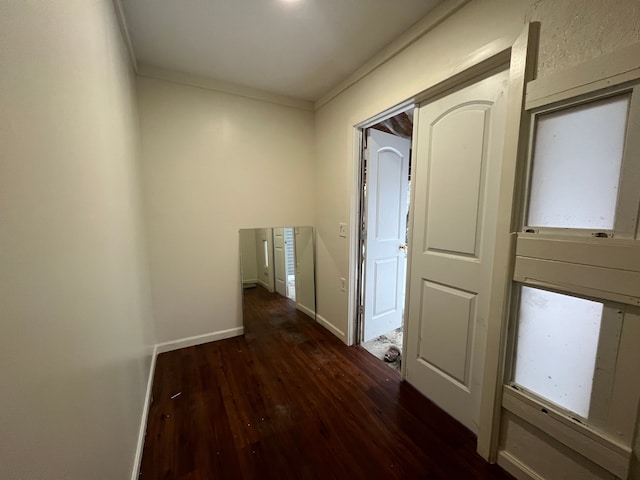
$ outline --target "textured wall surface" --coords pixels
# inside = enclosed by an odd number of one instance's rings
[[[527,21],[541,21],[541,37],[539,53],[538,75],[542,76],[580,63],[603,54],[610,53],[621,47],[640,41],[640,2],[636,0],[542,0],[533,3],[528,9],[525,17]]]

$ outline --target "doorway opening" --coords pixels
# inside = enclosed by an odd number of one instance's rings
[[[408,226],[411,180],[411,149],[413,133],[413,105],[393,115],[361,129],[362,147],[360,153],[359,192],[360,196],[358,258],[358,280],[357,284],[358,312],[356,316],[356,343],[397,371],[401,370],[402,361],[407,260]]]
[[[273,234],[274,264],[275,290],[277,293],[290,299],[296,302],[296,265],[295,236],[293,227],[272,228]]]

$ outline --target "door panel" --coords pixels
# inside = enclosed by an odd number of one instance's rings
[[[477,432],[490,286],[505,119],[507,71],[503,71],[420,107],[418,113],[417,147],[415,173],[415,199],[416,211],[410,244],[419,246],[412,251],[406,365],[406,379],[437,404],[473,431]]]
[[[401,218],[402,214],[401,207],[406,205],[406,198],[401,198],[406,189],[403,184],[409,181],[403,175],[403,164],[405,160],[404,156],[395,149],[378,148],[375,157],[376,166],[371,168],[377,170],[375,174],[376,188],[375,195],[375,240],[379,242],[384,241],[395,241],[406,235],[403,230]]]
[[[476,295],[468,292],[424,280],[421,301],[423,305],[421,323],[421,341],[419,347],[419,359],[428,367],[441,373],[452,381],[460,383],[464,387],[469,388],[469,378],[475,314],[475,303]]]
[[[394,311],[398,308],[398,301],[396,285],[398,281],[399,269],[399,261],[398,257],[394,257],[377,260],[375,260],[374,267],[374,285],[375,285],[372,320],[377,320],[382,316]]]
[[[431,171],[428,180],[428,203],[426,237],[426,250],[438,250],[458,254],[477,255],[477,239],[479,235],[479,217],[484,168],[486,164],[486,154],[484,133],[490,106],[476,103],[456,108],[445,113],[433,122],[430,133],[432,150],[430,167]],[[464,142],[460,138],[460,132],[464,132]],[[449,180],[456,179],[455,183]]]
[[[365,253],[364,289],[365,293],[364,326],[363,342],[402,327],[406,277],[406,227],[408,203],[408,175],[410,156],[410,140],[375,130],[370,130],[368,141],[366,220],[367,231]]]

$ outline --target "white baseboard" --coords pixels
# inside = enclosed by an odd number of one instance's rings
[[[316,319],[315,311],[297,302],[296,307],[296,308],[301,311],[305,314],[313,319]]]
[[[163,353],[179,349],[193,346],[234,337],[239,336],[243,334],[243,326],[229,329],[185,338],[162,343],[156,345],[157,350],[157,354]]]
[[[242,285],[251,284],[255,284],[259,283],[258,279],[256,278],[254,279],[243,279],[242,283],[244,284]]]
[[[342,340],[346,345],[347,337],[345,333],[336,327],[322,316],[316,313],[316,321],[322,325],[331,332]]]
[[[497,464],[510,474],[519,480],[545,480],[527,467],[506,451],[499,451],[498,453]]]
[[[151,401],[153,382],[155,372],[157,353],[157,345],[153,347],[151,363],[149,370],[147,385],[141,421],[140,424],[139,433],[131,479],[132,480],[138,480],[142,457],[146,432],[148,415]]]
[[[157,344],[153,347],[152,356],[149,373],[138,439],[131,478],[131,480],[138,480],[145,440],[148,415],[151,401],[153,382],[155,371],[157,357],[159,354],[179,349],[233,337],[238,336],[243,334],[243,327],[229,329],[205,334]]]

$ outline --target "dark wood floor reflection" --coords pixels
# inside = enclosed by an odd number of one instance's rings
[[[475,452],[475,437],[400,379],[399,375],[359,347],[347,347],[325,329],[295,309],[294,302],[258,287],[245,291],[246,332],[244,336],[162,354],[158,357],[141,472],[141,479],[418,479],[493,479],[512,478],[496,466],[485,463]]]

